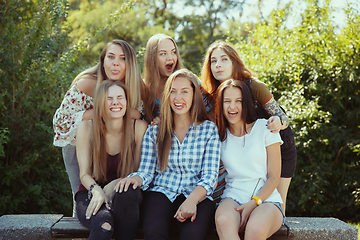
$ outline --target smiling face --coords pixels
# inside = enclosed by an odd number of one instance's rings
[[[242,102],[242,93],[240,89],[236,87],[229,87],[224,90],[223,99],[223,103],[224,115],[230,125],[233,125],[241,122]]]
[[[104,60],[104,67],[105,73],[107,78],[124,82],[126,69],[125,56],[124,52],[121,46],[117,44],[112,44],[108,47]]]
[[[184,77],[177,77],[174,81],[171,87],[170,98],[170,104],[172,109],[175,114],[180,115],[186,114],[190,115],[190,110],[192,105],[193,97],[193,88],[191,84],[191,81]]]
[[[210,60],[211,64],[211,71],[215,79],[219,81],[221,83],[224,81],[232,78],[232,74],[233,66],[232,62],[229,57],[222,49],[218,48],[212,52]]]
[[[177,56],[176,52],[176,48],[174,44],[171,40],[166,38],[160,41],[158,47],[158,53],[157,62],[159,70],[160,76],[165,77],[169,77],[173,72],[175,68],[178,59]]]
[[[126,104],[127,102],[125,92],[123,88],[119,86],[115,85],[113,85],[109,87],[107,97],[107,104],[109,111],[109,116],[112,118],[120,118],[124,116],[126,112]]]

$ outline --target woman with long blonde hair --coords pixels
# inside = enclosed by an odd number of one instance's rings
[[[138,171],[130,175],[118,184],[119,191],[125,191],[129,190],[129,184],[133,184],[133,188],[140,187],[144,190],[149,189],[144,204],[144,216],[143,229],[145,239],[168,239],[170,230],[171,218],[176,220],[179,230],[180,239],[206,239],[207,231],[213,217],[214,211],[211,195],[217,178],[220,151],[220,142],[216,124],[208,120],[207,115],[198,84],[196,75],[185,69],[181,69],[173,73],[166,82],[163,93],[160,117],[161,121],[159,125],[150,126],[145,134],[142,147],[141,161]]]
[[[53,144],[62,148],[62,152],[66,169],[69,177],[73,194],[74,195],[81,183],[79,177],[79,168],[76,156],[76,133],[78,124],[84,120],[93,119],[94,115],[93,103],[96,86],[100,84],[103,80],[111,78],[111,79],[121,81],[126,85],[130,92],[129,101],[130,109],[128,110],[132,118],[139,118],[143,112],[143,106],[142,99],[145,94],[145,88],[140,73],[135,53],[132,47],[126,41],[115,39],[105,45],[100,55],[98,64],[82,72],[74,79],[61,104],[55,113],[53,119],[54,137]],[[76,216],[75,205],[74,201],[73,216]]]
[[[80,170],[80,176],[81,184],[78,191],[75,196],[78,216],[80,222],[91,230],[89,239],[111,239],[115,231],[115,239],[134,239],[139,220],[139,207],[142,201],[142,194],[139,188],[121,193],[114,192],[115,187],[121,180],[131,173],[137,170],[140,160],[141,143],[148,124],[144,121],[131,119],[128,109],[130,109],[128,93],[126,86],[121,81],[113,80],[105,80],[98,86],[95,97],[94,106],[94,119],[82,121],[78,126],[77,131],[77,142],[76,149]]]
[[[152,36],[147,42],[144,60],[144,79],[147,91],[148,91],[147,97],[145,102],[145,108],[147,112],[147,115],[150,115],[152,120],[160,115],[160,110],[162,95],[166,81],[171,74],[175,71],[183,68],[182,62],[177,45],[173,38],[165,34],[160,33]],[[156,124],[159,119],[155,120]]]

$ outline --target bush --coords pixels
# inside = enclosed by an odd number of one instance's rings
[[[91,33],[91,37],[85,37],[72,46],[66,20],[69,10],[68,1],[44,0],[36,1],[14,0],[0,4],[2,37],[0,41],[0,90],[0,108],[1,112],[0,135],[0,173],[2,177],[0,183],[1,192],[0,199],[0,214],[25,213],[61,213],[70,216],[72,212],[72,194],[66,171],[63,162],[60,148],[53,146],[53,137],[52,118],[72,80],[80,71],[73,69],[74,62],[76,62],[78,54],[90,48],[89,43],[92,39],[103,36],[106,29],[118,20],[121,13],[133,6],[132,0],[119,5],[119,9],[109,17],[108,24]]]
[[[0,173],[1,177],[0,186],[1,190],[0,201],[0,215],[12,213],[71,213],[71,191],[64,168],[60,149],[52,146],[52,115],[58,106],[63,94],[64,84],[68,85],[72,77],[66,64],[59,61],[60,55],[66,51],[68,42],[67,32],[60,28],[66,16],[66,3],[59,1],[38,1],[40,2],[19,1],[5,1],[1,6],[2,17],[7,20],[1,22],[2,37],[0,41],[1,51],[0,66],[1,90],[0,107],[1,111],[0,138]]]
[[[335,25],[330,16],[333,10],[329,6],[328,0],[321,7],[316,0],[309,0],[307,8],[297,25],[289,30],[286,26],[286,20],[293,16],[291,3],[279,10],[273,12],[267,21],[259,22],[246,39],[240,38],[236,45],[242,54],[246,64],[260,75],[260,79],[269,85],[274,96],[285,109],[290,117],[296,140],[298,160],[296,174],[291,182],[287,205],[287,215],[294,216],[335,216],[342,219],[360,221],[360,214],[359,193],[360,185],[358,177],[360,173],[359,148],[360,138],[359,131],[360,113],[359,109],[360,101],[360,32],[360,15],[355,6],[349,5],[345,10],[347,17],[347,24],[340,32],[336,33]]]

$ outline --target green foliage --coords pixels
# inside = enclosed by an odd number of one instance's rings
[[[104,43],[114,38],[122,38],[131,43],[138,53],[139,61],[142,66],[145,45],[149,37],[158,32],[163,32],[176,38],[186,66],[198,74],[201,66],[201,58],[209,43],[216,39],[223,39],[225,31],[230,41],[239,49],[246,65],[259,74],[259,78],[268,84],[276,99],[287,111],[295,134],[298,156],[296,175],[291,182],[287,208],[287,216],[333,216],[352,221],[360,221],[360,185],[359,181],[360,161],[359,111],[360,95],[360,17],[357,5],[350,5],[344,10],[347,16],[346,25],[343,29],[337,29],[330,15],[334,10],[329,7],[329,0],[320,5],[317,0],[307,0],[307,8],[294,27],[289,28],[286,22],[294,16],[295,4],[289,3],[281,9],[274,10],[267,19],[263,19],[258,23],[240,24],[230,19],[228,29],[222,29],[220,18],[230,8],[241,7],[245,1],[225,1],[221,8],[212,1],[185,1],[186,6],[199,6],[206,3],[207,13],[203,14],[194,13],[180,17],[171,8],[179,2],[175,0],[159,1],[109,1],[69,1],[41,0],[37,1],[15,0],[5,0],[0,6],[0,28],[2,35],[0,42],[0,170],[1,179],[0,215],[8,213],[63,213],[70,216],[72,207],[71,192],[60,150],[52,145],[52,117],[72,79],[85,67],[95,62]]]
[[[6,144],[9,139],[10,138],[6,135],[10,133],[9,132],[7,129],[0,129],[0,157],[4,157],[5,155],[4,146],[2,145]]]
[[[108,42],[114,39],[122,39],[128,42],[139,54],[145,46],[149,38],[153,35],[160,32],[167,34],[173,37],[174,31],[164,29],[162,19],[168,16],[166,10],[156,6],[156,2],[142,1],[132,1],[128,2],[123,0],[105,1],[100,0],[90,1],[84,1],[76,0],[72,2],[67,23],[71,29],[70,34],[74,44],[83,38],[84,34],[86,35],[90,34],[91,38],[87,39],[88,43],[92,46],[88,51],[82,53],[79,57],[79,61],[78,66],[82,66],[92,64],[97,60],[103,46]]]
[[[3,150],[0,156],[1,193],[0,198],[0,215],[7,213],[43,213],[62,212],[66,213],[66,209],[71,209],[71,202],[66,200],[71,198],[70,191],[59,150],[52,146],[52,118],[53,112],[59,102],[63,82],[68,79],[69,75],[64,64],[55,64],[61,53],[67,48],[68,40],[66,32],[61,29],[61,23],[66,16],[67,3],[59,1],[46,1],[32,2],[17,0],[19,1],[6,1],[1,6],[2,17],[7,20],[1,23],[2,37],[0,41],[1,55],[0,60],[1,96],[0,101],[2,121],[0,125],[1,133],[0,142]]]
[[[0,199],[0,215],[7,213],[63,213],[69,216],[72,211],[72,196],[60,149],[52,145],[53,138],[52,118],[55,111],[61,103],[64,93],[74,77],[78,72],[73,73],[73,64],[76,60],[79,53],[88,49],[91,38],[100,36],[106,27],[116,23],[118,15],[130,7],[131,2],[119,6],[119,10],[109,17],[105,26],[94,31],[92,36],[82,38],[73,46],[68,35],[69,30],[65,21],[70,7],[66,1],[45,0],[37,1],[14,0],[8,1],[1,5],[2,18],[7,19],[1,23],[2,37],[0,41],[0,76],[1,80],[0,85],[1,92],[0,105],[1,112],[0,135],[0,173],[2,177],[0,183],[1,192]]]
[[[316,0],[308,0],[306,11],[301,16],[301,20],[298,25],[290,29],[287,28],[286,21],[291,16],[293,5],[290,3],[283,8],[272,12],[268,20],[258,23],[246,39],[239,37],[238,47],[247,66],[259,74],[259,77],[269,85],[275,97],[286,110],[291,119],[291,123],[296,139],[298,159],[296,173],[291,183],[287,206],[287,214],[294,216],[334,216],[344,219],[360,221],[360,214],[359,193],[360,185],[358,177],[360,173],[359,146],[360,140],[359,129],[360,113],[359,109],[360,99],[360,32],[360,16],[356,6],[348,6],[345,11],[347,15],[347,24],[341,32],[336,33],[335,25],[330,16],[333,10],[329,5],[329,1],[325,1],[321,7]]]

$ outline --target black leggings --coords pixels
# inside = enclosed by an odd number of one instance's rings
[[[213,203],[207,198],[197,205],[197,214],[194,222],[190,221],[191,217],[182,223],[173,218],[180,205],[186,200],[184,195],[179,195],[173,203],[162,193],[156,192],[148,192],[144,202],[144,218],[143,223],[144,239],[149,240],[155,240],[168,239],[169,237],[170,227],[172,222],[178,226],[180,240],[186,240],[190,239],[195,240],[199,240],[206,239],[210,224],[213,220],[215,207]]]
[[[109,211],[103,203],[97,214],[88,219],[86,219],[85,213],[90,201],[88,200],[87,191],[79,192],[76,196],[76,204],[77,216],[81,223],[90,230],[89,240],[94,239],[112,239],[115,229],[115,234],[114,236],[116,240],[134,239],[135,237],[139,221],[139,210],[142,200],[142,191],[138,188],[134,190],[130,185],[127,192],[117,193],[114,194],[113,203],[113,210]],[[105,223],[109,223],[111,226],[111,230],[106,230],[100,226]]]

